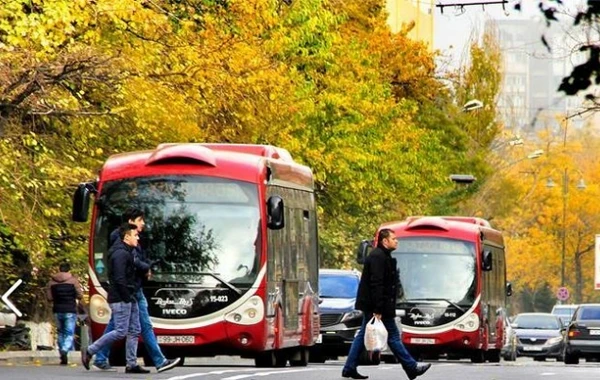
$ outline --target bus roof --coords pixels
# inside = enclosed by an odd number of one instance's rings
[[[413,216],[401,221],[393,221],[382,224],[379,229],[387,228],[393,230],[398,237],[415,236],[429,236],[433,235],[443,237],[453,238],[472,241],[481,238],[495,245],[504,246],[502,235],[499,231],[493,229],[488,221],[482,218],[453,216]]]
[[[101,177],[103,181],[145,176],[168,175],[203,175],[237,179],[249,182],[260,182],[262,173],[266,171],[265,167],[269,167],[272,181],[283,181],[312,189],[313,185],[312,172],[309,168],[294,161],[287,150],[269,145],[233,144],[166,143],[158,145],[154,150],[139,151],[117,154],[109,157],[102,168]]]

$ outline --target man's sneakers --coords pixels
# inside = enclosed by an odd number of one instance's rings
[[[358,373],[356,369],[352,370],[343,370],[342,373],[342,377],[346,378],[359,379],[367,379],[368,377],[369,376],[362,375],[359,373]]]
[[[132,374],[145,374],[150,373],[150,370],[148,370],[144,368],[139,365],[137,365],[133,367],[126,367],[125,369],[125,373]]]
[[[422,375],[431,367],[431,363],[417,363],[416,367],[412,370],[406,372],[410,380],[413,380]]]
[[[108,372],[116,372],[116,369],[113,367],[107,362],[95,362],[92,364],[92,368],[93,367],[96,369]]]
[[[157,368],[157,372],[159,373],[170,370],[171,369],[178,365],[181,359],[179,358],[175,358],[177,359],[167,359],[161,366]]]
[[[61,352],[60,355],[60,365],[68,365],[68,357],[67,353]]]
[[[83,365],[86,370],[89,370],[90,368],[90,364],[91,356],[93,356],[88,353],[87,349],[84,349],[82,352],[81,360]]]

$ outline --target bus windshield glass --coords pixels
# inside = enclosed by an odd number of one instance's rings
[[[203,287],[226,287],[232,289],[249,288],[256,279],[259,269],[260,218],[257,185],[252,183],[213,177],[187,176],[169,176],[165,177],[154,177],[132,178],[104,183],[98,202],[94,234],[94,268],[100,281],[107,281],[106,258],[109,248],[110,234],[122,223],[121,216],[128,207],[134,206],[144,211],[146,227],[140,236],[140,243],[148,259],[154,263],[151,281],[157,283],[169,283],[192,284]]]
[[[399,302],[414,300],[445,300],[450,303],[462,306],[472,305],[475,299],[476,288],[475,255],[475,246],[473,242],[443,238],[425,237],[398,238],[398,248],[391,254],[397,261],[403,293],[399,298]]]

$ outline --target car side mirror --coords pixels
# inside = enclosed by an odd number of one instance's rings
[[[357,249],[357,263],[362,265],[364,262],[369,251],[369,250],[372,246],[372,245],[371,241],[367,240],[362,240],[359,245]]]
[[[516,329],[518,328],[518,324],[516,323],[511,323],[510,326],[512,329]]]

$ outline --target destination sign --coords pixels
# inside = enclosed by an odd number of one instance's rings
[[[419,253],[442,254],[472,255],[474,252],[474,244],[470,242],[458,240],[439,238],[398,238],[398,246],[394,253]]]

